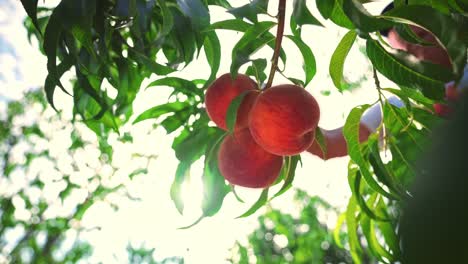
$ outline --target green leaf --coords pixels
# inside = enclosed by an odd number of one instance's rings
[[[292,182],[293,182],[297,165],[300,160],[300,155],[296,155],[294,156],[290,156],[286,157],[286,163],[282,166],[286,166],[286,177],[283,185],[279,191],[270,199],[272,199],[281,195],[291,188],[292,186]]]
[[[247,30],[253,25],[240,19],[231,19],[229,20],[225,20],[213,23],[210,26],[207,30],[223,29],[228,30],[232,30],[242,32],[248,31]]]
[[[56,84],[56,82],[51,78],[53,77],[49,74],[48,74],[45,81],[44,88],[46,95],[48,101],[55,110],[55,108],[53,102],[53,97]],[[75,62],[75,60],[73,56],[65,56],[63,60],[57,67],[57,75],[59,78],[72,67]]]
[[[230,72],[232,76],[236,76],[239,68],[245,63],[249,61],[249,57],[256,51],[263,46],[269,42],[274,40],[274,36],[269,37],[263,33],[268,32],[276,23],[269,21],[264,21],[256,24],[252,27],[247,30],[241,39],[237,42],[232,51],[232,59]]]
[[[268,188],[267,188],[263,190],[260,196],[257,201],[253,204],[251,208],[249,208],[246,212],[236,218],[243,218],[249,216],[253,214],[268,201]]]
[[[391,10],[380,16],[381,17],[393,21],[407,24],[411,24],[419,26],[434,34],[435,36],[447,50],[452,63],[452,68],[455,74],[458,75],[462,74],[464,66],[466,63],[467,55],[466,46],[458,36],[460,33],[461,29],[452,17],[441,13],[429,6],[417,5],[408,5]]]
[[[190,104],[186,102],[171,102],[173,103],[168,103],[156,106],[149,109],[145,111],[141,114],[134,120],[133,124],[135,124],[144,120],[157,118],[165,114],[176,112],[180,111],[188,107],[190,107]]]
[[[393,23],[381,18],[372,16],[359,1],[355,0],[345,0],[343,5],[344,11],[348,17],[353,23],[356,27],[358,29],[365,32],[373,32],[392,27]]]
[[[343,9],[343,2],[349,0],[326,0],[329,1],[334,2],[333,8],[329,18],[332,21],[337,25],[346,28],[351,29],[355,29],[354,25],[349,18],[348,18]]]
[[[205,28],[210,25],[210,15],[208,10],[201,0],[176,0],[180,8],[185,15],[190,18],[191,22],[195,29],[200,30]]]
[[[396,181],[396,177],[393,174],[391,170],[386,167],[381,159],[379,152],[378,141],[376,141],[370,145],[369,161],[373,168],[375,174],[379,180],[386,185],[389,190],[393,193],[399,195],[397,196],[403,197],[410,198],[406,193],[401,184]]]
[[[396,229],[392,224],[391,222],[377,222],[377,225],[383,236],[387,245],[388,245],[393,254],[393,255],[396,259],[400,259],[401,255],[400,248],[400,240],[398,236],[395,231]],[[379,199],[378,204],[379,207],[384,207],[385,205],[382,199]]]
[[[217,156],[221,141],[223,140],[225,135],[226,135],[224,131],[217,129],[217,133],[209,138],[210,142],[215,142],[207,148],[205,156],[205,164],[203,178],[204,193],[202,205],[203,216],[212,216],[216,214],[220,209],[223,203],[224,198],[231,189],[225,182],[224,178],[219,171],[218,162]]]
[[[361,174],[357,168],[351,168],[351,166],[348,170],[348,179],[349,183],[353,196],[356,200],[362,212],[363,212],[368,216],[373,219],[380,221],[390,221],[384,216],[380,216],[377,212],[373,212],[366,202],[363,196],[363,194],[361,194],[361,181],[362,177]]]
[[[238,110],[244,98],[248,93],[250,91],[243,91],[243,92],[234,98],[229,105],[226,115],[226,125],[230,133],[233,133],[234,131],[235,126],[237,118]]]
[[[194,82],[190,81],[177,77],[164,77],[166,78],[159,79],[150,83],[147,87],[147,88],[155,86],[168,86],[174,88],[175,91],[178,92],[185,94],[189,96],[196,95],[203,97],[203,90],[198,88]]]
[[[390,92],[396,95],[401,98],[409,98],[417,102],[418,103],[425,105],[426,107],[430,107],[436,102],[426,97],[418,90],[416,90],[402,86],[400,86],[400,89],[388,88],[383,88],[383,90]]]
[[[304,43],[300,37],[289,35],[285,36],[293,41],[299,49],[302,55],[303,59],[303,68],[305,72],[305,79],[304,83],[306,87],[307,86],[316,74],[316,64],[315,57],[312,51],[309,46]]]
[[[350,251],[353,261],[357,264],[362,264],[361,259],[362,249],[357,231],[358,227],[358,221],[359,215],[356,215],[356,213],[359,213],[359,208],[357,204],[356,200],[354,196],[352,196],[349,201],[346,211],[346,221],[347,225],[348,239],[350,247]]]
[[[345,34],[332,55],[330,62],[329,69],[329,73],[336,88],[341,92],[343,91],[343,82],[344,84],[343,75],[343,70],[345,61],[348,54],[352,46],[355,41],[357,34],[355,31],[352,30]]]
[[[200,129],[189,133],[181,134],[181,137],[176,138],[173,143],[173,147],[177,158],[180,162],[177,168],[174,180],[171,186],[170,193],[172,199],[179,213],[183,214],[184,202],[181,198],[180,192],[185,181],[189,176],[191,165],[201,157],[207,150],[211,150],[208,147],[214,138],[219,138],[222,133],[219,129],[213,128],[208,129]]]
[[[184,202],[181,195],[182,186],[185,181],[189,176],[190,168],[191,168],[191,164],[187,162],[180,162],[177,167],[174,180],[170,188],[170,196],[176,208],[181,216],[183,214],[184,206]]]
[[[166,4],[166,1],[162,0],[157,0],[159,6],[161,10],[162,20],[162,27],[160,31],[159,32],[159,37],[162,37],[168,35],[171,31],[173,27],[174,23],[172,14]]]
[[[369,58],[376,69],[386,77],[400,85],[420,89],[426,97],[433,99],[442,99],[445,93],[444,82],[437,79],[445,78],[445,76],[441,76],[442,71],[438,72],[434,70],[436,65],[422,62],[417,62],[411,61],[407,54],[399,51],[396,51],[392,53],[387,52],[381,44],[374,40],[368,38],[366,49]],[[434,76],[439,76],[440,78],[434,78]]]
[[[259,85],[263,83],[266,80],[267,76],[265,73],[265,68],[266,70],[267,63],[266,59],[254,59],[256,60],[252,60],[252,65],[247,68],[246,73],[247,75],[254,76],[254,77]]]
[[[176,70],[172,68],[164,65],[162,65],[153,60],[152,60],[145,55],[139,52],[132,48],[131,47],[128,51],[134,57],[136,61],[141,63],[142,64],[146,67],[153,73],[164,76],[171,73],[175,71]]]
[[[306,2],[305,0],[294,0],[293,5],[293,12],[292,16],[297,24],[301,27],[303,25],[308,24],[312,25],[323,26],[311,13],[307,7]]]
[[[321,129],[318,126],[315,131],[315,139],[313,140],[317,141],[318,144],[323,154],[323,156],[326,160],[328,153],[327,147],[326,140],[323,134]]]
[[[418,36],[409,26],[410,25],[403,24],[399,24],[394,27],[394,28],[400,37],[404,40],[410,43],[416,44],[424,46],[434,46],[434,43],[428,41]]]
[[[366,160],[366,156],[361,148],[359,138],[359,134],[360,120],[362,115],[369,105],[364,105],[362,106],[358,106],[352,109],[348,116],[345,124],[343,129],[343,133],[346,141],[349,155],[352,160],[358,165],[363,177],[370,188],[379,193],[390,199],[398,199],[398,197],[388,192],[382,188],[379,184],[373,177],[369,169],[368,161]]]
[[[320,13],[324,19],[329,19],[332,14],[334,6],[336,1],[334,0],[316,0],[316,5]]]
[[[39,33],[41,36],[42,34],[42,32],[40,26],[38,22],[37,15],[37,10],[38,0],[21,0],[21,2],[27,14],[31,19],[33,23],[33,24]]]
[[[44,51],[47,57],[47,67],[48,73],[47,77],[50,83],[46,87],[45,93],[46,92],[47,99],[50,105],[57,111],[54,105],[53,98],[54,90],[57,85],[64,89],[60,81],[60,77],[58,74],[56,62],[57,54],[57,50],[59,42],[59,38],[63,31],[61,18],[62,14],[60,13],[62,9],[59,5],[54,11],[50,17],[44,35],[44,40],[43,45]]]
[[[374,256],[378,258],[380,262],[387,263],[390,261],[392,264],[395,260],[394,256],[379,243],[376,233],[375,222],[371,219],[365,215],[361,215],[361,225],[363,232],[368,244],[369,248],[373,253]]]
[[[206,83],[207,85],[209,84],[216,79],[216,76],[220,66],[221,58],[221,48],[220,43],[218,37],[215,32],[208,32],[206,35],[204,47],[205,54],[209,65],[210,65],[211,71],[210,75]]]
[[[242,64],[251,60],[246,59],[247,55],[257,50],[266,44],[274,50],[275,46],[275,37],[271,32],[265,31],[262,35],[258,35],[258,34],[254,32],[248,34],[252,35],[249,38],[252,43],[250,43],[250,53],[246,52],[248,53],[242,57],[238,59],[243,63]],[[239,19],[233,19],[231,20],[226,20],[214,23],[210,26],[210,30],[216,29],[235,30],[233,31],[246,32],[246,34],[248,30],[253,31],[254,25],[246,22]],[[280,52],[280,58],[284,64],[286,62],[286,54],[283,47]],[[254,37],[257,37],[256,42]],[[268,23],[274,23],[272,22],[265,22]]]
[[[333,231],[333,237],[334,241],[338,247],[344,249],[344,246],[340,238],[341,230],[342,227],[346,219],[346,213],[343,213],[339,215],[338,218],[336,225]]]
[[[245,18],[249,20],[254,23],[258,23],[258,17],[257,19],[258,14],[264,14],[267,12],[268,6],[268,0],[254,0],[250,2],[250,3],[237,8],[233,8],[228,10],[228,12],[235,16],[237,18],[241,18],[241,19]]]

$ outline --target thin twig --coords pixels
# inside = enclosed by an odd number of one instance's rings
[[[274,53],[272,59],[272,63],[270,72],[268,80],[265,89],[267,89],[271,87],[273,82],[274,76],[277,69],[278,61],[281,49],[281,44],[283,36],[285,20],[285,12],[286,0],[279,0],[278,11],[278,22],[276,38],[275,45]]]
[[[373,76],[375,83],[376,88],[378,92],[379,98],[380,99],[378,99],[381,106],[381,121],[382,129],[381,127],[383,139],[383,145],[384,155],[386,155],[387,142],[387,138],[385,126],[384,121],[384,101],[382,98],[383,95],[382,92],[376,69],[373,66]]]

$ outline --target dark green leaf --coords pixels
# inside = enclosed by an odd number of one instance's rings
[[[293,9],[293,15],[294,19],[298,26],[302,27],[300,26],[307,24],[321,26],[323,26],[311,13],[307,7],[306,2],[305,0],[294,0]]]
[[[56,110],[53,100],[53,96],[55,88],[57,85],[64,90],[64,89],[60,81],[60,77],[58,73],[56,62],[58,45],[60,36],[63,30],[62,25],[61,16],[62,8],[57,7],[52,14],[49,19],[44,35],[44,51],[47,57],[47,66],[49,83],[46,87],[46,93],[49,104]]]
[[[215,32],[207,32],[205,40],[204,49],[206,57],[211,69],[211,72],[206,84],[209,84],[216,79],[216,76],[220,66],[221,56],[221,49],[219,40]]]
[[[167,66],[162,65],[153,60],[152,60],[143,54],[139,52],[134,49],[130,48],[129,51],[132,56],[134,56],[136,61],[144,65],[149,70],[153,73],[164,76],[175,71],[176,70],[172,68]]]
[[[332,14],[335,3],[335,0],[316,0],[316,5],[319,11],[324,19],[329,19]]]
[[[31,19],[38,32],[42,35],[41,28],[38,22],[37,15],[37,10],[38,0],[21,0],[21,2],[26,12]]]
[[[200,30],[205,28],[210,25],[210,15],[207,8],[203,3],[201,0],[177,0],[177,2],[180,8],[185,15],[189,17],[192,22],[192,24],[195,28],[196,29]]]
[[[210,25],[209,30],[219,29],[232,30],[242,32],[248,31],[247,30],[253,25],[240,19],[231,19],[229,20],[225,20],[214,23]]]
[[[374,32],[379,30],[386,29],[392,27],[393,23],[390,22],[384,19],[372,16],[359,1],[355,0],[345,0],[343,5],[344,11],[348,17],[353,23],[356,27],[358,29],[365,32]]]
[[[173,27],[174,23],[172,14],[166,4],[166,1],[162,0],[157,0],[158,4],[161,9],[161,13],[163,21],[162,22],[162,27],[160,32],[159,33],[159,37],[162,37],[168,35],[171,31]]]
[[[245,18],[251,21],[252,22],[257,23],[258,21],[258,17],[257,19],[258,14],[266,13],[268,8],[268,0],[254,0],[250,2],[250,3],[237,8],[233,8],[227,11],[232,14],[237,18],[241,18],[241,19]]]
[[[352,30],[345,34],[340,42],[336,48],[331,58],[329,68],[329,73],[331,77],[336,88],[341,92],[343,91],[343,82],[344,84],[343,75],[343,70],[345,61],[348,54],[352,46],[355,41],[357,34],[356,32]]]

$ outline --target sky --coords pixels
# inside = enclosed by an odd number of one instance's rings
[[[236,189],[246,203],[240,203],[229,193],[219,213],[186,230],[177,229],[192,223],[201,213],[202,186],[200,179],[203,164],[199,161],[192,169],[190,182],[184,188],[183,196],[186,203],[186,209],[183,216],[178,213],[169,196],[169,189],[173,179],[177,162],[171,147],[173,135],[166,135],[162,127],[150,132],[153,122],[146,121],[133,125],[125,125],[121,131],[133,133],[134,144],[123,144],[111,139],[115,154],[113,164],[120,169],[116,180],[124,179],[134,166],[138,166],[142,161],[131,156],[131,151],[159,156],[149,164],[148,174],[137,177],[132,181],[125,181],[131,194],[142,199],[138,203],[113,195],[108,198],[119,203],[120,210],[115,211],[105,202],[99,202],[89,209],[80,225],[91,228],[99,225],[101,229],[83,233],[80,238],[90,242],[94,247],[91,263],[125,262],[127,242],[132,240],[137,246],[144,242],[146,247],[155,248],[157,257],[183,256],[186,263],[223,263],[237,240],[246,243],[246,236],[257,227],[257,218],[265,209],[260,209],[255,215],[241,219],[234,219],[247,210],[258,197],[261,191],[243,188]],[[350,80],[355,81],[367,77],[360,87],[352,93],[346,92],[342,94],[336,91],[328,74],[328,64],[335,47],[346,31],[321,18],[313,1],[307,1],[312,13],[327,27],[305,26],[303,32],[304,41],[311,46],[317,61],[317,74],[306,88],[318,101],[321,111],[320,127],[332,129],[343,125],[350,109],[360,104],[376,102],[377,95],[366,59],[358,49],[363,43],[354,46],[345,65],[345,76]],[[39,52],[36,42],[29,43],[22,22],[26,14],[18,1],[0,0],[0,39],[7,39],[9,44],[0,41],[0,102],[21,99],[24,91],[42,86],[46,74],[46,58]],[[323,161],[307,153],[302,155],[303,167],[297,170],[293,186],[305,190],[311,195],[318,195],[338,208],[345,208],[350,192],[346,177],[348,157]],[[135,116],[151,107],[166,102],[171,88],[154,88],[140,91],[135,101]],[[301,79],[301,55],[289,40],[284,39],[283,44],[288,53],[287,75]],[[209,74],[209,67],[202,53],[199,60],[194,62],[181,72],[173,74],[187,79],[204,78]],[[293,190],[272,201],[272,206],[291,213],[297,213],[297,208],[292,201]],[[49,144],[52,155],[60,155],[54,152],[53,146],[69,142],[69,130],[62,131],[53,126],[47,128],[54,138]],[[219,31],[223,54],[229,54],[236,41],[242,35],[231,32]],[[71,118],[71,98],[58,91],[54,100],[58,108],[63,110],[64,119]],[[232,18],[215,6],[212,10],[212,20],[217,21]],[[223,57],[219,75],[229,71],[230,55]],[[367,6],[374,14],[383,9],[385,3],[379,2]],[[85,162],[93,162],[98,152],[82,152]],[[254,56],[270,58],[272,53],[271,49],[265,47]],[[328,216],[323,219],[330,228],[334,227],[336,216]],[[277,1],[270,1],[269,13],[276,14]],[[278,73],[273,84],[278,84],[286,82]],[[110,172],[106,166],[99,168],[103,175]],[[63,210],[63,204],[55,204],[55,210]],[[93,140],[93,135],[83,130],[89,140]],[[232,1],[239,6],[248,1]],[[154,80],[154,76],[144,82],[143,86]],[[46,1],[50,7],[58,1]],[[47,115],[54,115],[53,111],[48,108]],[[286,17],[292,12],[289,4]],[[77,179],[85,176],[76,174]],[[389,84],[383,79],[383,85]],[[62,165],[66,168],[67,160]]]

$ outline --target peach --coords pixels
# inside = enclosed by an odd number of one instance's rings
[[[301,153],[311,146],[314,139],[315,131],[320,117],[320,113],[318,104],[314,97],[304,89],[295,85],[286,84],[272,87],[260,94],[257,99],[250,112],[249,121],[249,128],[255,141],[268,152],[278,155],[295,155]]]
[[[327,152],[325,156],[317,141],[315,139],[311,147],[307,149],[307,151],[325,160],[326,160],[338,157],[343,157],[348,155],[347,144],[342,131],[342,127],[336,129],[330,130],[320,129],[324,137]],[[360,123],[359,132],[359,140],[361,143],[367,140],[371,132],[368,127]]]
[[[246,75],[238,74],[235,80],[233,80],[230,74],[224,74],[215,80],[208,88],[205,95],[205,102],[207,114],[214,123],[221,129],[227,130],[226,121],[226,117],[227,111],[233,99],[245,91],[254,90],[258,89],[256,82]],[[241,104],[238,111],[239,115],[238,120],[243,118],[245,123],[247,119],[248,111],[241,111],[244,107],[251,108]],[[256,96],[251,95],[251,99],[250,104],[252,104]],[[243,99],[249,99],[248,95]]]
[[[431,62],[435,64],[439,64],[446,67],[451,68],[451,62],[449,57],[446,51],[437,41],[433,34],[419,27],[411,25],[410,27],[412,31],[420,37],[430,43],[435,44],[432,46],[426,46],[410,43],[406,41],[400,37],[395,29],[391,29],[388,34],[388,39],[390,44],[393,48],[403,50],[413,55],[419,59],[422,60]]]
[[[264,188],[268,187],[276,180],[280,173],[282,167],[283,161],[282,157],[267,152],[256,143],[253,139],[248,128],[245,128],[234,134],[227,135],[221,144],[218,154],[218,161],[220,172],[227,181],[234,185],[252,188]]]

